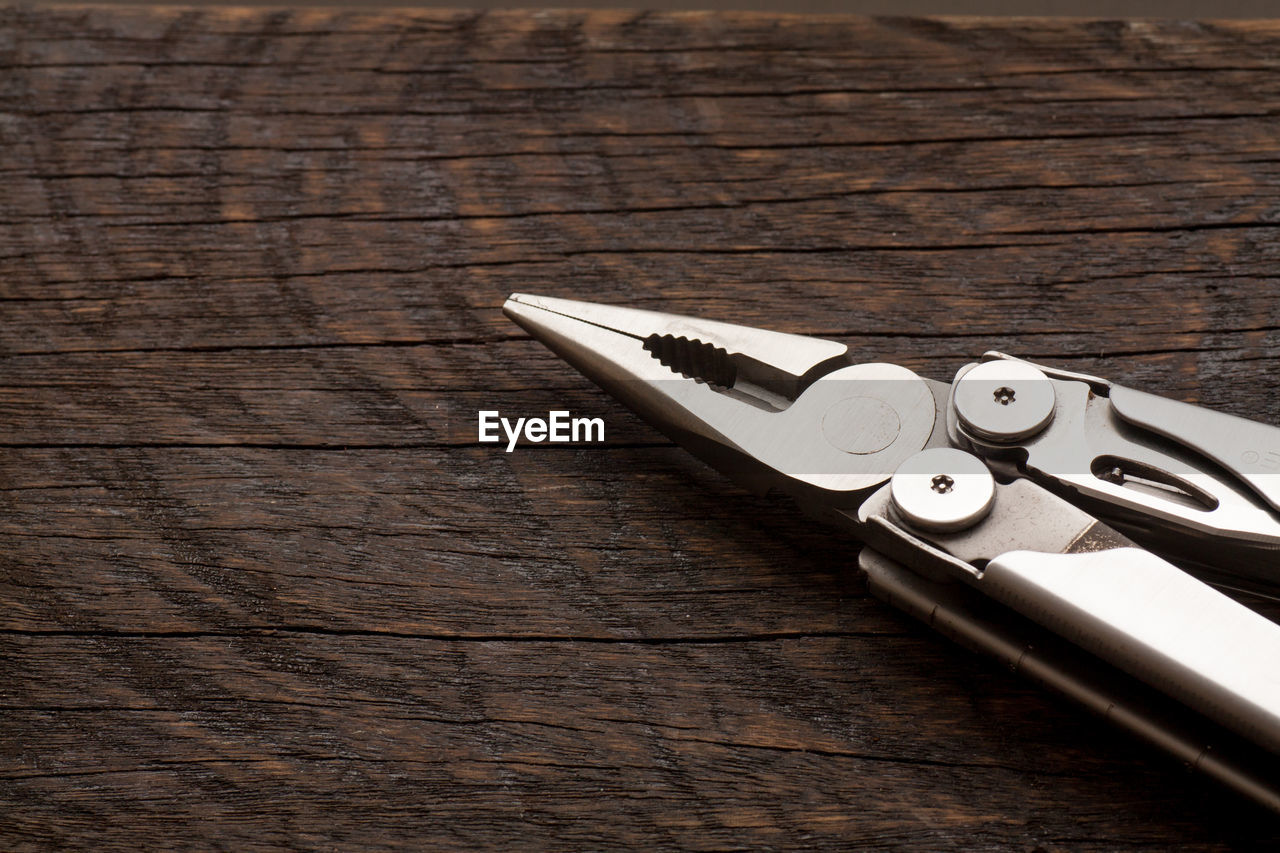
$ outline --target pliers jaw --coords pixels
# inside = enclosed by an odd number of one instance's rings
[[[892,475],[898,464],[936,439],[945,441],[945,430],[937,428],[947,385],[927,382],[905,368],[887,364],[852,364],[846,346],[832,341],[662,313],[515,293],[503,307],[507,316],[666,435],[734,479],[758,493],[774,487],[806,503],[853,507]]]

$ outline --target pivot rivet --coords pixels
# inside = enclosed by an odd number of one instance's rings
[[[953,393],[953,407],[962,427],[975,438],[996,442],[1012,443],[1032,436],[1044,429],[1053,418],[1056,396],[1052,380],[1036,367],[1025,362],[1006,360],[994,360],[974,366],[957,379]]]
[[[952,532],[965,529],[982,520],[990,511],[995,495],[994,479],[983,462],[971,454],[952,448],[931,448],[911,456],[897,469],[890,482],[890,493],[894,507],[907,523],[920,529],[935,532]]]

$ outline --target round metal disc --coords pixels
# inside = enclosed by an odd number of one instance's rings
[[[832,446],[851,454],[862,455],[876,453],[890,446],[897,438],[901,431],[901,421],[895,409],[883,400],[864,396],[852,396],[834,402],[824,415],[822,423],[823,435]]]
[[[1038,433],[1053,419],[1056,396],[1052,381],[1039,369],[1022,361],[995,360],[976,365],[957,380],[953,395],[953,404],[962,426],[975,437],[1002,442],[1014,442]]]
[[[894,506],[907,522],[921,529],[938,532],[948,532],[966,529],[986,517],[994,500],[995,486],[992,476],[984,463],[971,454],[952,448],[934,448],[919,452],[906,460],[897,470],[890,482],[891,495]]]
[[[757,460],[788,477],[819,488],[828,493],[845,494],[876,488],[886,483],[901,462],[925,446],[937,421],[937,404],[929,384],[908,369],[885,363],[867,363],[844,367],[817,380],[785,411],[758,419],[759,431],[746,434],[739,430],[736,444],[754,455]],[[735,429],[747,419],[737,418],[734,424]]]

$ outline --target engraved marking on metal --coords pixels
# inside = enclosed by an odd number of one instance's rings
[[[1260,468],[1267,471],[1276,471],[1280,470],[1280,451],[1273,450],[1262,452],[1255,450],[1248,450],[1242,453],[1241,459],[1244,463],[1250,465],[1255,465]]]

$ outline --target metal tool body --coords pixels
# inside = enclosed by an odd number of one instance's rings
[[[1014,664],[1230,786],[1280,812],[1280,627],[1162,558],[1206,568],[1216,582],[1280,592],[1280,429],[1121,387],[1095,377],[1055,370],[992,352],[960,370],[952,384],[925,379],[895,364],[853,364],[846,346],[833,342],[653,312],[517,294],[503,307],[508,316],[675,441],[750,488],[784,490],[815,516],[849,530],[867,544],[860,561],[876,594],[961,641]],[[1062,650],[1044,655],[1046,630]],[[1119,687],[1138,681],[1136,698]]]

